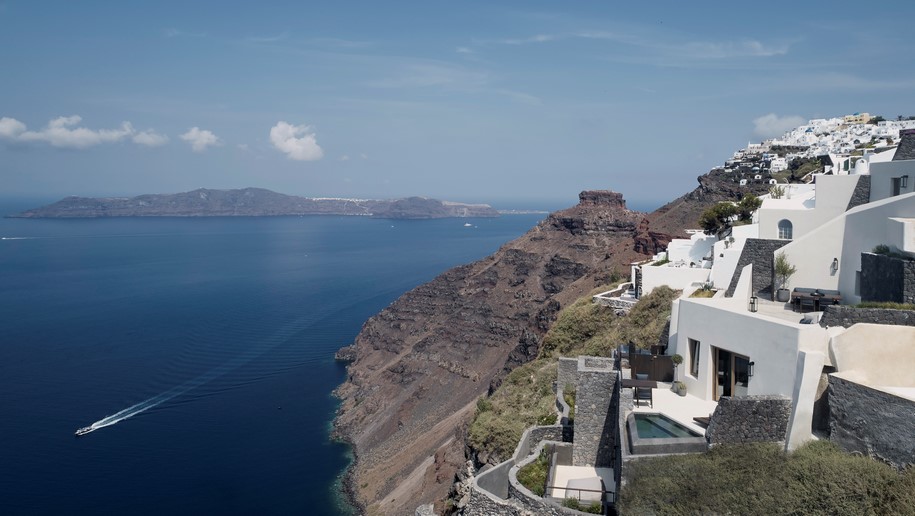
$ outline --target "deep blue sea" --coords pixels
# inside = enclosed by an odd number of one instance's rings
[[[348,463],[348,447],[329,441],[330,422],[337,404],[330,392],[345,379],[345,367],[332,359],[336,349],[351,342],[365,320],[411,288],[456,265],[481,258],[532,227],[543,215],[522,215],[488,219],[459,220],[397,221],[347,217],[206,218],[38,220],[0,219],[0,514],[346,514],[340,503],[338,478]],[[76,428],[115,422],[81,437],[74,437]],[[34,206],[5,204],[0,214]]]

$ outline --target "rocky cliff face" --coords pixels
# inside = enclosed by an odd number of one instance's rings
[[[647,216],[652,230],[661,233],[674,235],[678,238],[688,238],[683,230],[698,227],[697,222],[701,214],[709,207],[721,201],[738,201],[743,195],[750,193],[758,196],[768,193],[769,184],[752,182],[745,186],[740,186],[737,174],[727,173],[720,169],[715,169],[704,175],[698,177],[699,186],[692,191],[674,200],[651,213]]]
[[[645,215],[627,210],[621,195],[611,192],[582,192],[580,205],[551,215],[524,236],[502,247],[496,254],[475,263],[458,267],[411,291],[365,323],[353,346],[344,352],[352,359],[347,382],[337,390],[344,402],[335,423],[338,434],[354,444],[358,459],[349,479],[360,503],[393,515],[407,512],[418,503],[446,496],[458,467],[464,463],[462,427],[475,408],[476,399],[498,384],[512,368],[537,356],[541,339],[561,307],[607,281],[615,270],[626,274],[623,265],[657,251],[668,239],[660,235],[647,236]]]
[[[329,215],[357,215],[384,218],[409,219],[459,217],[496,217],[499,213],[487,205],[458,203],[418,197],[393,200],[368,200],[325,198],[310,198],[287,195],[260,188],[246,188],[231,190],[200,189],[176,194],[151,194],[128,198],[91,198],[71,196],[50,205],[22,212],[13,217],[33,218],[163,217],[232,216]]]
[[[350,361],[348,380],[337,391],[343,402],[336,421],[336,434],[353,444],[358,458],[346,482],[352,495],[369,513],[408,514],[419,504],[445,498],[456,473],[465,463],[463,429],[475,409],[476,400],[499,385],[502,378],[516,366],[536,357],[542,337],[562,307],[610,280],[614,271],[628,275],[628,264],[664,250],[672,235],[685,235],[684,229],[696,227],[699,214],[717,201],[736,198],[743,193],[730,178],[711,174],[699,178],[700,187],[649,215],[627,210],[621,194],[608,191],[583,191],[577,206],[552,214],[525,235],[503,246],[497,253],[477,262],[456,268],[411,291],[365,323],[354,344],[341,351],[340,356]]]

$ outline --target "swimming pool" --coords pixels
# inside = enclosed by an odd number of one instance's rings
[[[630,453],[635,454],[689,453],[705,451],[707,446],[704,436],[660,413],[631,413],[627,419],[627,426],[629,435]]]
[[[701,437],[699,434],[659,413],[636,413],[634,416],[637,434],[641,438],[672,438]]]

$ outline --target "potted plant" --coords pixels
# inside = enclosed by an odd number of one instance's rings
[[[776,294],[776,300],[780,302],[787,302],[790,298],[790,293],[787,287],[790,279],[797,270],[795,266],[789,261],[787,255],[783,252],[779,252],[776,256],[774,266],[774,271],[778,287]]]
[[[673,377],[675,383],[677,380],[677,368],[681,365],[683,361],[683,357],[679,354],[675,354],[670,358],[674,366],[674,372],[673,370],[674,378]]]
[[[680,381],[676,381],[678,382],[675,382],[677,394],[684,397],[687,395],[687,388],[684,382]]]

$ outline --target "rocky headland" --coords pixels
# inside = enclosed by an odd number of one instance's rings
[[[523,236],[507,244],[487,258],[449,270],[432,281],[411,290],[366,322],[353,344],[341,350],[337,357],[349,361],[347,381],[335,392],[343,401],[335,422],[335,435],[353,445],[357,459],[346,477],[349,494],[367,514],[411,514],[418,504],[443,500],[470,453],[463,437],[479,397],[492,392],[511,369],[536,357],[542,339],[560,309],[600,285],[606,284],[617,274],[628,275],[629,264],[663,250],[672,238],[686,236],[685,229],[695,227],[700,213],[721,200],[736,200],[743,194],[760,188],[739,189],[732,177],[712,172],[699,178],[698,188],[650,214],[629,211],[621,194],[609,191],[583,191],[577,206],[551,214]]]
[[[376,200],[329,198],[310,198],[283,194],[260,188],[246,188],[229,190],[200,189],[188,192],[172,194],[150,194],[127,198],[123,197],[95,198],[71,196],[49,205],[9,216],[20,218],[89,218],[112,217],[190,217],[223,216],[347,215],[397,219],[421,219],[459,217],[496,217],[500,214],[487,204],[469,204],[418,197],[390,200]]]

